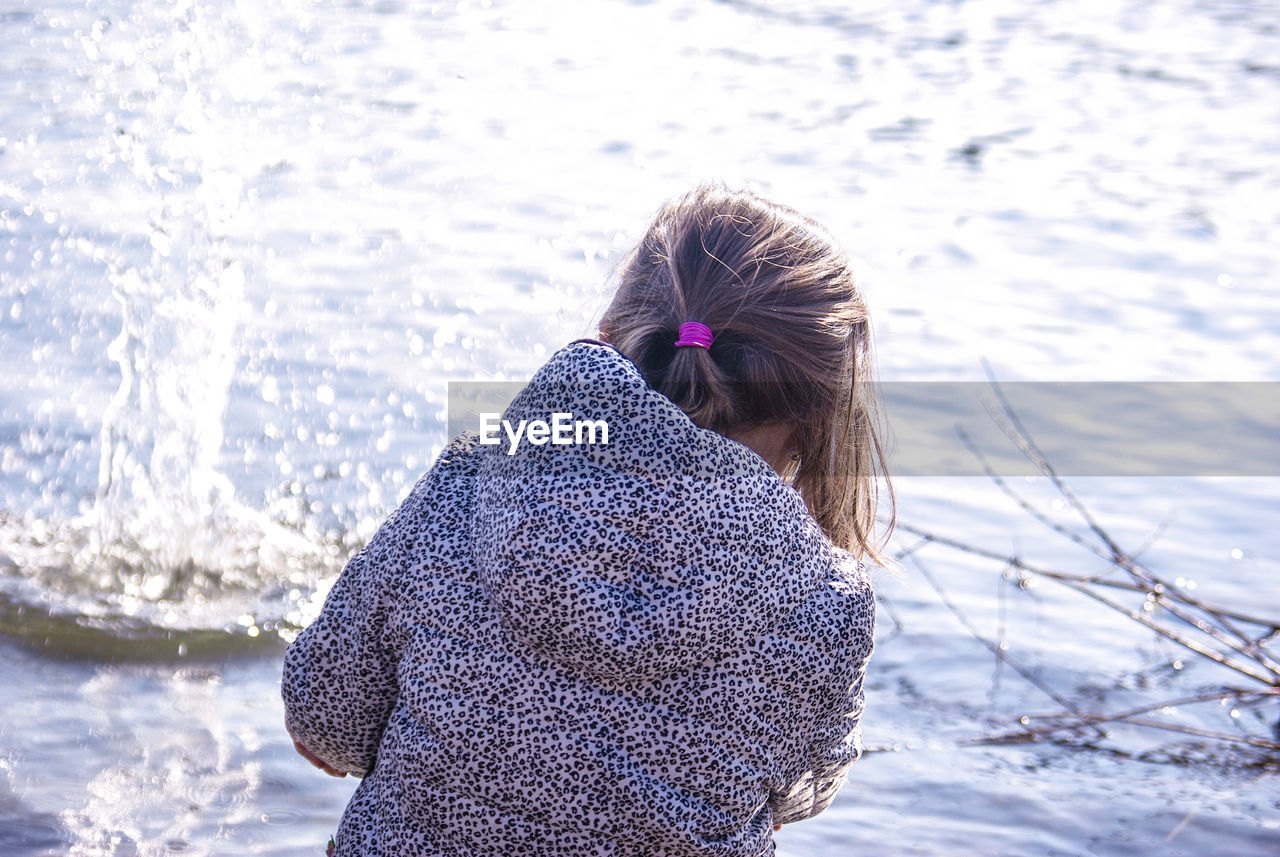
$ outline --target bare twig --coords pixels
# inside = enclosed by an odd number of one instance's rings
[[[1280,662],[1262,647],[1280,636],[1280,620],[1252,615],[1241,610],[1214,606],[1161,579],[1136,559],[1155,540],[1150,535],[1136,552],[1125,551],[1063,480],[1030,435],[987,366],[987,373],[998,407],[985,403],[988,413],[1015,446],[1046,476],[1095,537],[1096,542],[1052,519],[1030,503],[990,466],[987,458],[959,425],[955,430],[995,485],[1020,507],[1047,528],[1106,561],[1108,567],[1089,576],[1040,567],[1013,556],[899,523],[898,528],[921,539],[898,555],[909,560],[973,637],[993,652],[997,658],[1063,708],[1063,713],[1023,716],[1024,730],[966,740],[965,745],[1031,741],[1057,733],[1087,730],[1106,738],[1101,724],[1118,723],[1155,728],[1280,751],[1280,741],[1205,729],[1141,716],[1159,709],[1233,697],[1238,701],[1263,702],[1280,698]],[[943,545],[1003,563],[1007,569],[1052,580],[1122,614],[1201,657],[1265,685],[1265,689],[1223,688],[1108,714],[1089,714],[1041,682],[1035,675],[1009,659],[1002,645],[985,638],[952,602],[918,556],[929,543]],[[1144,595],[1144,603],[1135,610],[1097,591],[1102,587]],[[1157,607],[1205,639],[1166,626],[1157,620]],[[1105,576],[1117,569],[1127,574],[1127,580]],[[1031,727],[1032,720],[1044,721],[1044,725]]]
[[[1063,575],[1042,575],[1085,595],[1151,629],[1157,633],[1194,652],[1249,677],[1271,686],[1280,686],[1280,680],[1275,676],[1239,663],[1197,642],[1181,636],[1163,627],[1138,611],[1132,610],[1094,591],[1086,584],[1078,583]],[[1034,573],[1039,571],[1029,567],[1015,557],[1004,558],[1012,567],[1025,569]],[[978,551],[973,551],[1000,558],[998,554]],[[913,555],[912,560],[918,564],[918,560]]]
[[[1280,689],[1271,688],[1251,690],[1223,688],[1190,696],[1167,700],[1134,708],[1104,716],[1096,715],[1088,716],[1095,722],[1124,719],[1158,710],[1213,701],[1219,701],[1234,697],[1238,702],[1248,697],[1259,699],[1280,696]],[[1048,720],[1064,717],[1060,712],[1046,715],[1030,714],[1024,716],[1023,720]]]
[[[1166,701],[1105,715],[1082,715],[1092,725],[1113,722],[1122,722],[1132,725],[1145,726],[1247,744],[1266,749],[1280,749],[1280,742],[1249,736],[1234,735],[1185,725],[1139,718],[1136,716],[1161,709],[1212,701],[1234,696],[1238,701],[1245,697],[1262,698],[1280,696],[1280,689],[1251,690],[1224,689]],[[1034,740],[1063,731],[1078,731],[1082,724],[1075,722],[1051,722],[1042,727],[1028,728],[1014,732],[976,738],[963,743],[980,744],[1022,742]],[[1021,720],[1025,724],[1033,720],[1063,720],[1067,715],[1057,713],[1049,715],[1025,715]],[[1078,719],[1079,715],[1071,714],[1072,720]]]
[[[892,604],[882,593],[877,593],[875,597],[877,601],[889,616],[894,624],[893,630],[886,636],[886,640],[898,635],[904,630],[904,625]]]
[[[1027,501],[1010,487],[1005,479],[995,472],[990,465],[987,457],[973,442],[967,433],[958,424],[955,429],[957,435],[965,446],[978,460],[988,478],[1004,493],[1012,499],[1026,512],[1044,525],[1077,544],[1107,559],[1107,554],[1090,543],[1079,534],[1050,519]]]
[[[988,408],[988,412],[1015,445],[1050,479],[1061,494],[1077,511],[1088,526],[1111,551],[1113,560],[1119,560],[1127,556],[1102,528],[1097,523],[1089,511],[1064,482],[1035,443],[1004,395],[999,383],[995,379],[989,365],[984,360],[983,365],[994,394],[1000,405],[1004,415],[1003,420]]]
[[[1280,742],[1268,739],[1203,729],[1196,727],[1138,718],[1097,717],[1085,714],[1088,725],[1096,728],[1099,723],[1118,722],[1136,726],[1155,728],[1235,743],[1239,743],[1280,752]],[[983,745],[1031,742],[1059,732],[1077,732],[1087,724],[1068,723],[979,737],[959,742],[965,745]]]
[[[1275,678],[1280,680],[1280,664],[1271,660],[1260,649],[1255,641],[1230,626],[1222,616],[1206,611],[1239,639],[1239,644],[1204,619],[1188,613],[1171,602],[1175,598],[1202,610],[1204,605],[1178,593],[1170,597],[1164,597],[1168,587],[1142,568],[1141,578],[1152,583],[1142,590],[1157,595],[1155,601],[1176,617],[1231,649],[1255,660]],[[956,433],[973,455],[978,458],[987,476],[1008,496],[1033,517],[1047,527],[1102,557],[1112,559],[1111,567],[1125,568],[1132,576],[1138,567],[1132,556],[1119,550],[1116,543],[1090,518],[1090,522],[1095,532],[1104,534],[1106,543],[1112,548],[1110,554],[1090,543],[1077,533],[1048,518],[1011,488],[990,466],[986,456],[976,446],[960,426],[956,426]],[[1038,449],[1025,438],[1026,442],[1024,453],[1039,465],[1043,458]],[[1053,471],[1046,461],[1043,470]],[[1076,504],[1078,509],[1084,508],[1077,498]],[[993,419],[1002,419],[993,414]],[[1011,426],[1006,433],[1013,432]]]
[[[997,551],[982,548],[902,522],[897,522],[896,529],[918,536],[922,541],[911,547],[912,552],[918,550],[926,543],[935,543],[1001,562],[1020,570],[1050,579],[1072,581],[1084,584],[1103,586],[1137,592],[1148,593],[1153,591],[1151,587],[1138,583],[1103,579],[1095,575],[1081,575],[1049,569],[1030,564],[1018,557]],[[1280,632],[1280,620],[1268,619],[1188,598],[1203,610],[1232,618],[1268,629],[1270,637]],[[1259,644],[1261,639],[1251,641]]]
[[[1054,691],[1042,682],[1032,673],[1008,658],[1006,653],[1000,645],[989,640],[980,633],[948,597],[934,577],[915,555],[909,558],[941,599],[943,603],[973,637],[992,652],[1000,662],[1007,664],[1011,669],[1067,711],[1080,718],[1083,725],[1090,725],[1086,715],[1079,712],[1071,702]],[[1095,729],[1102,738],[1106,734],[1100,729]]]
[[[1060,477],[1029,434],[992,375],[989,366],[983,364],[992,388],[1003,412],[998,414],[985,404],[988,413],[1006,435],[1041,472],[1048,476],[1054,485],[1106,548],[1111,562],[1153,587],[1162,586],[1174,593],[1172,597],[1192,603],[1166,582],[1159,579],[1136,561],[1133,555],[1125,551],[1096,520],[1088,508]],[[1253,642],[1224,617],[1215,617],[1226,631],[1248,645]],[[1105,558],[1107,554],[1053,523],[1045,521],[1057,531],[1067,533],[1073,540]]]

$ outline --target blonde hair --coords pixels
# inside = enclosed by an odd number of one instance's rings
[[[611,344],[636,365],[650,385],[678,405],[698,426],[727,434],[773,424],[788,425],[800,461],[786,472],[832,543],[883,564],[881,550],[894,524],[896,509],[882,445],[868,312],[847,257],[824,227],[797,212],[746,191],[705,184],[662,208],[637,246],[619,263],[617,290],[599,325]],[[715,334],[711,348],[673,346],[681,322],[705,323]],[[882,480],[890,505],[883,539],[874,538]]]

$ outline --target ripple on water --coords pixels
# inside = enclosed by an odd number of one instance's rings
[[[55,817],[47,814],[24,811],[20,806],[0,805],[0,852],[9,857],[21,857],[63,852],[69,845],[69,839],[66,831]]]
[[[307,817],[303,813],[293,808],[267,805],[259,818],[262,823],[271,826],[285,826],[295,824]]]
[[[268,522],[223,522],[220,550],[198,563],[192,558],[176,566],[161,564],[138,545],[128,543],[103,546],[95,542],[96,531],[80,522],[55,524],[10,514],[0,515],[0,634],[49,656],[115,661],[198,659],[275,651],[310,621],[351,548],[346,543],[317,538]]]

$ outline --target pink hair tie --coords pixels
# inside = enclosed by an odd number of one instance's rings
[[[679,338],[674,342],[675,347],[690,346],[697,346],[709,349],[714,339],[712,332],[708,326],[696,321],[690,321],[681,324],[679,328]]]

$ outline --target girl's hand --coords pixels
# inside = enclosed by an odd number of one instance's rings
[[[347,776],[347,772],[339,770],[330,766],[324,762],[295,738],[294,739],[290,732],[295,750],[304,758],[314,766],[322,770],[331,776],[341,778]]]
[[[334,768],[326,764],[299,742],[295,738],[294,743],[295,750],[314,766],[322,770],[329,775],[340,778],[347,776],[347,773]]]

